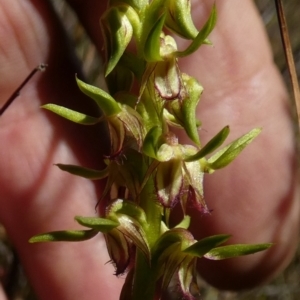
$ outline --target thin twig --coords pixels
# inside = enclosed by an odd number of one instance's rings
[[[293,56],[291,44],[288,32],[287,24],[283,8],[282,1],[280,0],[275,0],[276,7],[281,35],[283,45],[286,59],[291,80],[296,107],[298,119],[298,124],[300,127],[300,93],[299,86],[296,69]]]
[[[45,71],[45,70],[47,66],[46,64],[41,64],[38,66],[30,72],[30,73],[21,84],[14,92],[9,98],[0,110],[0,116],[4,113],[11,104],[20,94],[20,92],[22,89],[35,74],[36,72],[41,71]]]

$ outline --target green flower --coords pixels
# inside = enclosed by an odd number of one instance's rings
[[[175,274],[181,294],[181,299],[192,300],[199,299],[200,292],[197,282],[197,272],[196,267],[197,259],[203,257],[212,260],[220,260],[239,256],[252,254],[269,248],[272,244],[258,244],[254,245],[244,244],[240,244],[224,246],[219,246],[229,239],[231,235],[222,234],[208,237],[197,241],[187,229],[177,227],[166,231],[158,240],[153,250],[152,264],[155,271],[155,277],[157,281],[157,290],[162,293],[167,289],[171,280]]]
[[[162,205],[167,208],[172,208],[180,201],[185,213],[187,203],[203,213],[208,213],[209,211],[203,197],[203,177],[204,173],[202,163],[203,160],[195,160],[191,162],[185,161],[186,157],[189,157],[197,152],[197,148],[190,145],[183,145],[179,144],[176,136],[170,131],[164,138],[164,142],[157,148],[157,142],[160,138],[158,133],[153,130],[146,136],[143,148],[145,154],[155,159],[158,164],[154,172],[154,181],[157,198]]]
[[[106,208],[106,218],[114,222],[116,222],[120,225],[107,232],[105,235],[108,251],[112,262],[115,267],[115,274],[118,275],[122,274],[128,270],[135,256],[136,246],[145,256],[150,263],[150,250],[145,231],[147,227],[146,217],[144,212],[140,207],[129,201],[121,199],[116,199]]]

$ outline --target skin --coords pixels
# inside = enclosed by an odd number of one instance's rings
[[[80,72],[80,67],[71,60],[63,34],[55,16],[46,1],[32,0],[0,0],[0,104],[2,105],[14,90],[37,64],[44,62],[50,64],[47,72],[36,76],[26,86],[21,95],[0,119],[0,220],[4,225],[19,254],[26,271],[39,299],[117,299],[124,279],[115,277],[101,236],[82,243],[27,244],[32,235],[43,232],[68,228],[78,228],[73,219],[75,215],[94,216],[96,203],[103,186],[60,171],[52,165],[59,162],[85,165],[89,167],[100,168],[105,141],[102,127],[85,128],[68,122],[40,109],[41,104],[53,102],[80,110],[83,102],[85,112],[93,112],[93,107],[75,85],[74,74]],[[229,233],[233,235],[230,243],[249,243],[274,242],[275,246],[270,250],[260,254],[221,262],[201,261],[198,266],[204,278],[219,288],[238,289],[260,284],[274,277],[290,262],[296,249],[299,231],[299,211],[295,151],[287,95],[281,78],[272,61],[272,55],[259,17],[251,1],[230,0],[226,1],[216,0],[219,16],[218,23],[210,38],[215,47],[203,46],[198,52],[180,63],[184,71],[196,77],[206,89],[201,99],[199,115],[204,125],[200,133],[204,143],[227,124],[231,127],[230,141],[256,127],[263,127],[263,132],[231,165],[205,178],[205,198],[209,208],[213,209],[211,216],[200,216],[191,209],[194,219],[192,226],[195,237],[200,238],[210,234]],[[69,0],[98,48],[102,49],[98,20],[105,5],[97,0]],[[193,12],[195,19],[200,22],[206,18],[213,1],[194,1]],[[179,41],[180,47],[185,47],[187,42]]]

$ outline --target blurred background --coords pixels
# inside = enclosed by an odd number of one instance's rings
[[[293,260],[287,269],[271,283],[252,290],[241,293],[226,292],[217,290],[207,285],[205,282],[201,283],[202,287],[202,300],[296,300],[300,299],[300,246],[298,251]],[[99,86],[103,84],[101,61],[97,55],[95,47],[91,44],[89,39],[73,13],[64,1],[52,1],[72,41],[76,47],[76,51],[79,58],[83,63],[83,70],[87,77],[89,82]],[[27,280],[17,256],[6,234],[5,229],[0,225],[0,281],[6,292],[9,300],[37,300]],[[283,76],[290,91],[291,89],[287,68],[278,25],[275,5],[274,1],[266,0],[255,0],[266,27],[273,50],[275,61]],[[300,0],[289,0],[284,2],[284,7],[288,25],[297,71],[299,82],[300,73]]]

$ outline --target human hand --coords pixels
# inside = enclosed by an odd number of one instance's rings
[[[95,168],[100,167],[104,144],[100,127],[85,128],[68,122],[41,110],[39,105],[53,102],[77,109],[86,100],[75,85],[74,74],[79,71],[70,59],[61,29],[45,1],[17,1],[0,0],[1,21],[0,26],[1,104],[5,101],[15,88],[37,63],[44,62],[50,64],[47,72],[31,81],[22,92],[21,96],[0,119],[0,170],[0,218],[17,249],[29,277],[40,299],[117,299],[124,280],[114,277],[103,239],[99,237],[80,243],[28,244],[28,238],[37,233],[77,227],[73,220],[75,215],[95,215],[95,205],[101,193],[101,186],[96,186],[87,180],[69,175],[52,166],[56,162],[79,164]],[[250,1],[233,0],[229,2],[216,1],[219,17],[218,25],[210,37],[215,47],[203,46],[199,51],[181,63],[185,71],[199,79],[205,90],[201,100],[199,115],[204,125],[201,135],[205,142],[225,125],[230,125],[233,139],[255,127],[263,127],[263,132],[232,164],[224,169],[206,177],[205,196],[208,206],[214,210],[211,216],[199,218],[193,225],[196,239],[209,234],[227,233],[234,234],[230,242],[243,243],[276,242],[275,246],[268,252],[224,262],[204,262],[199,265],[204,277],[221,287],[242,287],[260,282],[282,269],[292,257],[297,243],[299,223],[299,209],[295,194],[296,186],[295,153],[286,93],[273,63],[260,21]],[[88,1],[70,0],[100,51],[102,49],[98,19],[106,4],[93,0]],[[204,21],[213,1],[195,3],[195,20]]]
[[[254,1],[217,1],[218,15],[217,26],[210,36],[214,46],[200,48],[199,52],[181,63],[183,68],[187,68],[189,73],[199,79],[204,87],[204,93],[201,99],[200,113],[203,129],[200,133],[203,141],[207,141],[218,129],[228,124],[231,129],[230,139],[235,139],[255,127],[262,127],[262,133],[243,152],[234,162],[227,167],[205,178],[205,198],[209,208],[213,210],[212,216],[200,219],[194,218],[193,227],[197,238],[219,233],[232,233],[231,243],[258,243],[271,242],[275,244],[271,249],[249,257],[241,257],[236,259],[220,261],[201,260],[199,267],[204,278],[220,288],[226,289],[247,288],[263,283],[278,274],[290,261],[298,244],[299,238],[299,178],[297,174],[297,166],[293,132],[291,126],[291,118],[288,97],[280,75],[274,63],[271,51],[262,22],[254,6]],[[202,20],[201,15],[207,6],[212,5],[213,1],[206,1],[193,10],[196,16],[195,20]]]

